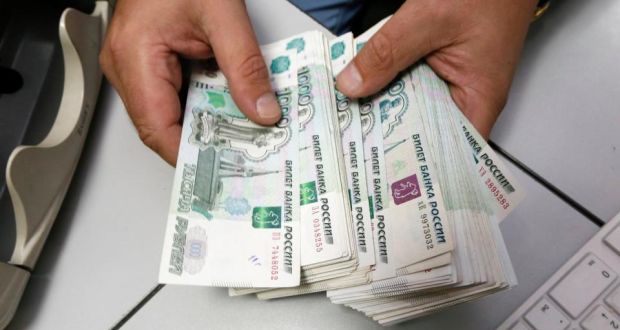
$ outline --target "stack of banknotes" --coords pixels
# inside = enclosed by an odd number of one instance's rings
[[[516,279],[498,224],[524,197],[524,192],[511,173],[452,101],[447,84],[424,63],[414,65],[378,94],[366,99],[351,100],[335,89],[335,77],[379,28],[380,24],[354,39],[351,33],[329,40],[320,32],[308,32],[262,47],[272,86],[282,110],[282,118],[275,126],[263,127],[248,120],[234,104],[222,72],[195,69],[190,85],[159,276],[161,283],[228,287],[230,295],[254,294],[261,300],[325,291],[332,303],[348,305],[383,324],[397,323],[516,285]]]

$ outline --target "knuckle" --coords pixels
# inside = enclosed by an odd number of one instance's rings
[[[501,111],[506,105],[508,100],[508,95],[505,93],[501,93],[495,97],[495,100],[493,110],[497,111]]]
[[[465,99],[470,101],[464,103],[471,103],[471,106],[478,105],[475,107],[468,110],[472,111],[481,111],[489,115],[497,115],[505,106],[508,100],[508,96],[507,92],[500,92],[496,89],[490,86],[498,86],[489,81],[488,87],[480,87],[482,86],[470,87],[466,92]]]
[[[137,125],[136,128],[140,139],[143,143],[145,145],[154,151],[158,153],[158,143],[156,143],[156,131],[149,127],[145,125]]]
[[[104,73],[106,73],[108,70],[107,56],[105,53],[105,49],[102,49],[99,54],[98,57],[98,61],[101,68]]]
[[[135,46],[136,40],[134,37],[130,37],[133,35],[128,27],[121,28],[114,26],[112,26],[105,39],[103,48],[101,53],[105,56],[110,63],[122,57],[125,52]]]
[[[481,85],[477,91],[479,94],[475,96],[478,97],[482,100],[487,100],[487,105],[488,111],[493,112],[498,112],[502,110],[505,106],[508,100],[508,92],[510,88],[510,80],[506,80],[494,78],[484,77],[480,77],[479,80],[484,81],[484,84]]]
[[[119,62],[123,59],[128,49],[131,49],[133,42],[135,45],[136,40],[131,40],[132,37],[128,27],[120,25],[115,21],[113,20],[107,33],[104,40],[103,46],[99,54],[99,62],[104,73],[110,73]]]
[[[263,57],[259,54],[252,54],[243,60],[238,67],[238,74],[241,79],[252,82],[261,82],[268,79],[268,72]]]
[[[389,70],[394,65],[393,48],[393,44],[389,36],[384,32],[380,30],[371,38],[369,42],[364,48],[368,49],[366,58],[368,67],[378,70],[383,71]]]
[[[125,47],[125,42],[122,37],[111,35],[107,40],[104,50],[109,56],[113,58],[118,56],[122,51]]]
[[[104,74],[107,74],[111,72],[111,63],[110,56],[107,50],[108,49],[104,47],[100,52],[98,58],[99,63],[102,70]]]

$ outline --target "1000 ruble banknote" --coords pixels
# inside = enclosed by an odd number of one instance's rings
[[[265,127],[253,123],[241,113],[231,98],[225,78],[221,72],[194,72],[190,86],[182,133],[182,138],[173,188],[173,193],[166,231],[159,278],[160,282],[231,287],[287,287],[299,285],[300,276],[299,183],[299,160],[296,53],[291,51],[266,49],[264,55],[270,69],[271,81],[282,110],[282,118],[275,126]]]

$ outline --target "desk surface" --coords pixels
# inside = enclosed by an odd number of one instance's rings
[[[83,157],[68,195],[10,329],[103,329],[112,327],[155,288],[173,170],[140,143],[117,94],[105,83]],[[620,209],[620,156],[615,148],[620,139],[617,105],[620,100],[617,79],[620,69],[611,59],[620,52],[620,3],[611,0],[583,3],[577,0],[563,0],[532,30],[512,93],[511,99],[492,136],[494,141],[596,215],[606,220]],[[515,168],[514,172],[528,189],[528,199],[501,225],[520,283],[517,288],[399,326],[441,328],[456,325],[473,329],[490,328],[498,324],[598,230],[595,225],[525,173]],[[259,302],[249,297],[229,298],[221,289],[166,286],[129,319],[126,328],[239,328],[250,325],[260,328],[332,327],[357,329],[377,327],[364,316],[344,307],[332,305],[321,294],[269,302]],[[265,43],[320,26],[283,0],[251,0],[248,5],[259,40]],[[554,234],[555,240],[547,239],[550,232]]]
[[[602,220],[606,222],[620,211],[620,81],[620,65],[618,61],[620,54],[620,1],[614,0],[584,1],[574,0],[554,1],[545,17],[531,28],[507,106],[494,129],[491,139]]]

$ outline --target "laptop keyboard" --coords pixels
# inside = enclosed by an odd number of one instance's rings
[[[563,266],[503,323],[498,329],[523,330],[553,330],[580,329],[593,330],[620,329],[620,214],[618,214],[593,237]],[[548,236],[553,239],[553,232]]]

